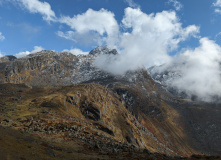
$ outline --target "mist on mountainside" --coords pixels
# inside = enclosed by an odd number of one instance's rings
[[[124,28],[131,29],[131,32],[121,33],[119,46],[118,47],[119,55],[110,55],[102,54],[96,59],[95,64],[98,67],[113,74],[119,75],[124,73],[129,70],[135,70],[139,68],[148,68],[152,66],[157,66],[164,65],[152,71],[152,74],[157,73],[161,73],[165,71],[177,72],[180,76],[170,79],[165,82],[168,87],[173,87],[179,92],[185,92],[190,97],[193,95],[197,95],[198,99],[204,101],[209,102],[214,100],[214,98],[219,98],[221,94],[221,71],[220,67],[221,57],[221,47],[213,41],[205,37],[201,38],[197,37],[197,33],[199,33],[199,27],[193,25],[183,28],[175,12],[164,11],[156,14],[147,15],[138,9],[127,8],[125,11],[125,15],[122,21],[122,25]],[[184,41],[191,36],[199,39],[200,45],[194,49],[181,49],[181,52],[173,56],[169,55],[172,51],[176,52],[180,42]]]
[[[160,75],[164,84],[175,89],[180,93],[184,91],[188,98],[194,97],[198,100],[207,102],[220,101],[221,89],[221,64],[220,66],[221,58],[221,47],[212,41],[207,38],[200,39],[200,46],[192,50],[188,49],[175,56],[171,62],[167,64],[163,65],[159,67],[153,67],[150,71],[151,75],[158,79]],[[156,77],[158,74],[158,78]]]

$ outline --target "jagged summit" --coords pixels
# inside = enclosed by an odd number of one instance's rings
[[[14,57],[16,56],[10,55],[5,56],[0,58],[0,63],[6,62],[13,61],[18,58]]]
[[[19,84],[21,83],[25,83],[32,86],[55,86],[76,84],[80,83],[91,82],[100,80],[102,84],[104,79],[126,79],[130,80],[135,78],[127,78],[132,73],[120,76],[115,76],[109,73],[104,71],[100,68],[96,67],[94,63],[97,56],[101,54],[111,54],[115,55],[118,54],[116,49],[111,49],[106,46],[102,47],[98,47],[93,50],[87,55],[79,55],[77,56],[67,52],[63,52],[59,53],[57,52],[44,50],[36,53],[31,54],[22,58],[17,59],[4,64],[0,63],[0,83],[6,83],[6,82]],[[134,75],[130,77],[135,77],[136,72],[133,72]]]
[[[102,46],[97,47],[88,53],[91,55],[102,54],[111,54],[115,55],[118,54],[117,50],[115,49],[110,49],[109,47],[105,46],[101,47]]]

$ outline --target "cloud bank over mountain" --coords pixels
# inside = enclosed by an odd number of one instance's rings
[[[131,31],[121,33],[119,40],[120,53],[117,58],[116,56],[113,57],[109,55],[101,55],[97,60],[97,66],[106,70],[114,74],[122,74],[128,70],[132,70],[136,69],[140,67],[149,67],[153,65],[159,65],[170,62],[173,58],[168,54],[178,48],[179,42],[185,41],[188,37],[192,36],[196,36],[199,31],[199,26],[191,25],[186,27],[182,27],[182,25],[179,21],[179,19],[174,11],[166,11],[160,12],[156,14],[149,14],[144,13],[139,9],[133,9],[129,7],[125,9],[125,14],[122,20],[122,27]]]
[[[175,71],[180,72],[182,78],[175,79],[167,84],[192,94],[197,94],[203,98],[220,95],[221,85],[220,77],[221,47],[213,41],[205,37],[200,37],[200,27],[196,25],[192,25],[184,26],[181,22],[176,12],[180,10],[183,6],[178,0],[170,0],[166,2],[172,4],[176,11],[170,10],[165,10],[160,12],[147,14],[143,12],[133,0],[124,0],[131,7],[125,8],[123,17],[120,22],[115,19],[115,14],[107,9],[94,10],[89,8],[86,12],[72,16],[73,17],[64,15],[56,16],[49,3],[36,0],[31,1],[25,0],[13,0],[12,2],[27,10],[31,13],[37,13],[41,15],[45,21],[66,26],[64,30],[58,30],[56,33],[59,37],[70,40],[76,43],[93,46],[102,45],[106,45],[112,48],[116,48],[120,54],[116,55],[100,55],[96,60],[95,65],[104,70],[114,74],[123,74],[127,71],[143,67],[147,68],[154,65],[168,64],[165,66],[172,66],[176,63],[176,67],[170,67]],[[192,49],[179,48],[180,44],[192,37],[199,41],[199,46]],[[221,0],[217,0],[212,4],[216,13],[220,12]],[[73,47],[75,49],[66,50],[76,55],[89,53]],[[16,56],[21,57],[43,48],[36,46],[35,50],[18,53]],[[4,39],[0,32],[0,40]],[[171,56],[171,53],[176,55]]]
[[[217,100],[221,97],[221,47],[213,41],[206,38],[200,38],[200,44],[197,48],[193,49],[187,49],[182,52],[174,57],[171,62],[164,65],[158,67],[154,67],[151,71],[151,75],[161,75],[163,79],[161,81],[168,86],[172,87],[181,93],[184,92],[190,98],[194,96],[199,100],[208,102],[212,101]],[[165,79],[163,78],[165,75]]]

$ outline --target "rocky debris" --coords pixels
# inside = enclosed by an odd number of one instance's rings
[[[99,150],[104,152],[113,154],[117,154],[125,152],[147,152],[147,150],[143,151],[144,150],[137,147],[132,144],[126,143],[124,143],[117,141],[112,137],[114,133],[106,128],[105,128],[100,125],[95,123],[98,127],[92,125],[92,130],[97,130],[94,128],[98,128],[98,130],[93,133],[90,129],[89,124],[85,124],[84,127],[82,123],[76,124],[76,122],[72,121],[68,123],[69,122],[62,122],[62,123],[51,121],[44,119],[36,119],[36,117],[31,117],[33,118],[29,118],[26,120],[21,120],[17,122],[10,120],[6,119],[2,121],[1,125],[10,126],[12,125],[20,130],[31,134],[46,135],[54,136],[58,137],[58,136],[71,140],[78,140],[85,143],[88,148],[94,150]],[[51,156],[52,157],[56,157],[56,153],[47,145],[45,144],[41,144],[48,147],[46,149],[47,154]],[[108,133],[112,136],[108,136],[107,135],[99,131],[100,130],[101,130],[105,132],[110,132]]]

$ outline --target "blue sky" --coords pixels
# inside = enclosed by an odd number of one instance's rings
[[[208,39],[213,40],[219,45],[221,45],[221,14],[220,10],[221,8],[221,0],[143,0],[61,0],[0,0],[0,55],[13,55],[22,56],[42,49],[59,51],[68,50],[77,54],[89,51],[99,45],[107,45],[127,51],[132,48],[125,49],[127,45],[131,45],[132,37],[130,42],[126,42],[125,38],[121,37],[126,33],[131,33],[139,22],[133,22],[127,19],[127,24],[122,24],[125,17],[126,8],[128,12],[127,18],[134,14],[139,10],[142,14],[150,16],[151,14],[154,19],[157,13],[161,14],[165,11],[172,15],[173,12],[176,17],[171,20],[171,25],[176,25],[180,24],[181,26],[176,33],[168,37],[164,37],[156,38],[157,41],[166,38],[162,43],[166,43],[172,40],[177,40],[176,44],[166,44],[164,54],[172,55],[183,50],[185,48],[194,48],[199,46],[199,41],[201,37],[208,37]],[[181,35],[177,32],[183,32],[190,25],[197,27],[185,35]],[[154,30],[160,27],[164,28],[164,23],[157,26]],[[158,33],[152,35],[154,40],[159,32],[155,31]],[[146,28],[148,29],[148,25],[153,25],[147,22]],[[166,29],[164,32],[171,32]],[[129,11],[128,7],[133,10]],[[146,20],[141,18],[140,21]],[[137,35],[133,35],[135,39]],[[178,41],[177,37],[180,37]]]

